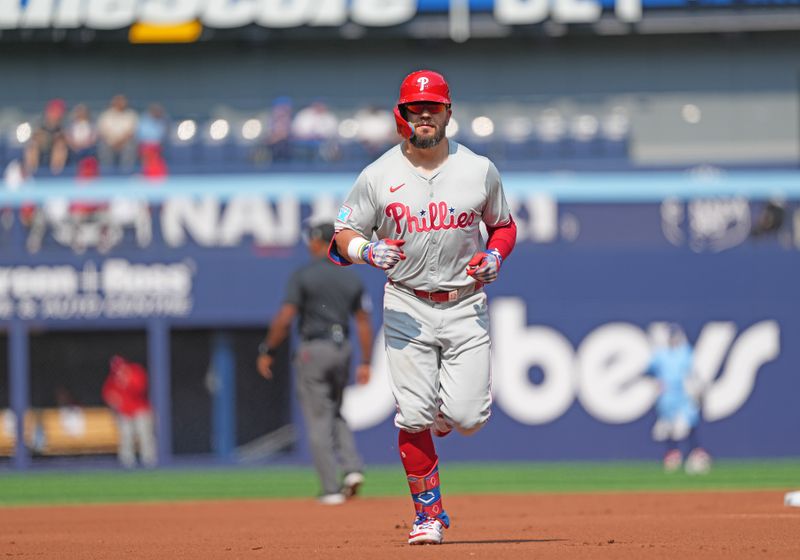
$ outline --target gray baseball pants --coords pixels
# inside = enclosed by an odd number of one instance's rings
[[[332,341],[320,339],[301,343],[295,357],[296,383],[299,400],[307,427],[308,438],[315,467],[320,478],[323,494],[333,494],[341,491],[342,474],[363,471],[363,461],[356,448],[353,435],[341,414],[341,409],[344,390],[348,383],[351,358],[351,345],[347,342],[339,344]]]
[[[436,303],[422,299],[397,286],[387,283],[384,294],[384,329],[392,392],[397,402],[396,427],[412,432],[418,432],[431,427],[438,411],[463,434],[470,434],[481,428],[489,419],[492,401],[491,387],[489,320],[486,294],[481,290],[454,302]]]

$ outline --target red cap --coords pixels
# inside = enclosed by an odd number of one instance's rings
[[[66,109],[66,102],[62,99],[56,98],[49,101],[46,105],[46,111],[56,111],[64,112]]]
[[[447,104],[451,104],[449,87],[444,77],[439,73],[429,70],[421,70],[409,74],[403,81],[400,87],[399,99],[397,104],[401,105],[414,102],[426,101]]]

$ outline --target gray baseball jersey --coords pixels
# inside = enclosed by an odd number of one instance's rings
[[[378,238],[404,239],[406,259],[387,272],[389,279],[410,288],[431,291],[448,291],[466,287],[475,281],[465,273],[467,264],[476,251],[484,249],[478,224],[482,221],[489,227],[502,226],[510,222],[510,213],[498,171],[489,159],[479,155],[449,139],[449,156],[443,165],[430,176],[426,176],[412,166],[401,150],[401,144],[393,147],[361,173],[339,212],[336,223],[337,231],[347,228],[357,231],[369,240],[374,232]]]

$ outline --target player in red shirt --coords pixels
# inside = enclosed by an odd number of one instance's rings
[[[102,389],[102,397],[106,403],[117,415],[119,431],[119,442],[118,457],[121,464],[128,469],[136,466],[136,446],[137,442],[140,459],[143,466],[154,467],[157,459],[152,410],[149,402],[147,373],[142,365],[130,361],[119,355],[113,355],[109,363],[109,373]]]

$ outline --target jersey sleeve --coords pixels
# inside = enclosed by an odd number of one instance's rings
[[[511,221],[510,209],[505,196],[501,178],[499,172],[494,164],[489,162],[486,178],[486,184],[487,200],[484,209],[482,219],[487,227],[492,227],[507,225]]]
[[[367,239],[371,238],[377,223],[377,215],[373,189],[366,172],[362,172],[357,179],[345,201],[340,208],[335,223],[336,232],[346,229],[350,229],[359,233]]]

